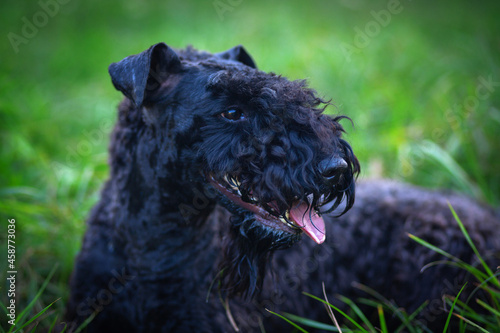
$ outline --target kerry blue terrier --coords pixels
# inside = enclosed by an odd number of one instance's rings
[[[430,192],[386,181],[365,182],[357,186],[355,207],[355,178],[361,168],[351,148],[343,138],[342,116],[331,117],[322,112],[329,105],[302,81],[290,81],[281,76],[257,70],[254,61],[241,46],[214,55],[190,49],[176,51],[162,43],[110,65],[109,70],[114,86],[125,95],[110,146],[111,175],[102,192],[101,200],[93,210],[71,282],[71,296],[66,317],[76,325],[95,315],[87,328],[89,332],[232,332],[238,329],[242,332],[287,332],[290,324],[264,310],[291,313],[327,323],[329,316],[319,302],[300,294],[305,291],[321,297],[323,281],[330,299],[339,294],[353,298],[366,295],[351,284],[355,282],[371,287],[410,312],[429,299],[429,310],[420,318],[431,327],[440,327],[446,314],[442,309],[441,293],[457,293],[464,278],[456,268],[443,265],[419,271],[426,264],[441,257],[408,239],[407,232],[415,234],[467,261],[473,261],[473,254],[456,226],[447,204],[448,199],[455,208],[481,251],[498,253],[500,246],[500,223],[492,210],[463,197]]]

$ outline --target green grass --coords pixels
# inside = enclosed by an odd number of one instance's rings
[[[445,295],[444,299],[449,309],[447,319],[443,327],[442,333],[448,333],[451,319],[456,316],[460,321],[459,333],[474,332],[496,333],[500,332],[500,267],[494,272],[486,263],[474,244],[459,217],[450,205],[451,211],[465,238],[481,264],[479,268],[464,262],[450,254],[427,242],[411,234],[407,235],[420,246],[424,246],[451,260],[446,262],[437,262],[429,263],[424,269],[431,265],[441,265],[445,264],[457,266],[466,271],[477,280],[476,286],[465,301],[458,299],[468,284],[464,284],[456,295]],[[409,314],[402,308],[370,288],[366,286],[355,283],[353,285],[366,293],[372,298],[360,298],[355,301],[338,294],[336,298],[347,305],[349,311],[343,311],[329,302],[323,287],[323,298],[304,292],[303,294],[327,306],[327,311],[331,309],[344,318],[344,324],[337,328],[337,324],[320,323],[288,313],[282,314],[271,312],[284,320],[294,327],[300,327],[300,332],[308,332],[298,324],[311,328],[320,328],[327,331],[340,332],[360,332],[364,333],[389,332],[385,320],[386,316],[399,319],[400,325],[394,332],[410,332],[415,333],[430,332],[429,328],[417,319],[417,315],[423,311],[428,305],[427,301],[418,307],[413,313]],[[376,309],[379,317],[379,323],[371,322],[357,304],[363,304]],[[482,307],[483,312],[478,313],[477,306]],[[473,310],[472,303],[477,303]]]
[[[387,1],[242,1],[220,17],[211,1],[69,1],[15,53],[7,37],[8,33],[22,34],[24,16],[29,21],[42,9],[37,1],[6,1],[0,13],[0,30],[4,36],[0,50],[0,218],[4,229],[8,218],[16,218],[16,250],[18,309],[24,309],[35,299],[28,317],[34,315],[59,298],[44,314],[43,327],[49,327],[55,316],[60,316],[68,295],[67,283],[84,231],[84,220],[98,197],[98,190],[108,175],[107,156],[108,134],[116,116],[116,107],[122,96],[112,88],[106,66],[130,54],[137,53],[161,40],[176,48],[191,44],[199,48],[217,52],[241,43],[251,53],[262,70],[280,73],[292,79],[307,78],[315,89],[336,104],[329,112],[349,115],[355,123],[354,129],[346,122],[347,136],[363,166],[362,177],[375,176],[391,177],[429,187],[445,187],[464,192],[492,204],[500,203],[500,167],[498,131],[500,124],[500,75],[498,1],[487,1],[476,4],[465,1],[401,1],[402,11],[391,16],[391,21],[347,59],[343,47],[354,44],[358,28],[362,30],[374,19],[371,12],[387,9]],[[476,90],[489,77],[494,83],[493,88],[477,97]],[[41,296],[35,297],[56,263],[58,268]],[[0,277],[4,279],[5,261],[0,259]],[[0,301],[4,305],[7,297],[2,291]],[[463,106],[469,102],[474,103],[473,110]],[[2,236],[0,248],[6,248]]]

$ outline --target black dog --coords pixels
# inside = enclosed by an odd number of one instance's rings
[[[252,331],[283,332],[291,329],[287,323],[265,311],[291,312],[315,320],[328,321],[328,316],[321,304],[300,294],[305,291],[321,296],[321,282],[325,282],[328,295],[340,293],[350,297],[365,296],[350,285],[355,281],[369,286],[411,311],[427,299],[439,299],[446,282],[459,283],[457,269],[435,267],[420,275],[420,267],[438,256],[418,246],[405,235],[407,231],[425,237],[466,260],[472,260],[472,253],[455,226],[445,199],[440,195],[385,182],[365,184],[357,194],[357,206],[339,220],[329,216],[348,211],[354,203],[355,186],[354,179],[359,170],[359,164],[351,148],[342,136],[341,116],[331,117],[322,113],[328,104],[302,81],[290,81],[283,77],[258,71],[252,59],[241,46],[219,54],[202,53],[190,48],[176,52],[165,44],[156,44],[146,51],[111,65],[109,69],[114,86],[125,95],[110,146],[111,175],[88,222],[88,228],[71,283],[72,294],[68,307],[67,318],[77,325],[93,314],[88,332],[211,332]],[[491,211],[463,198],[451,196],[450,200],[464,220],[481,249],[500,249],[499,224]],[[441,324],[443,315],[440,303],[432,318],[424,318],[432,324]],[[310,237],[297,244],[304,233]]]

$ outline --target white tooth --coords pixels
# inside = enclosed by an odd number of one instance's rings
[[[230,182],[229,182],[232,188],[237,189],[239,188],[241,184],[237,179],[233,178],[232,178]]]
[[[227,174],[223,176],[223,178],[225,181],[229,186],[232,190],[237,191],[240,195],[241,197],[241,192],[240,194],[238,187],[233,184],[235,182],[230,181],[230,180]]]
[[[290,212],[287,210],[285,213],[285,215],[286,219],[290,220]]]
[[[312,204],[313,200],[313,194],[312,193],[307,196],[307,197],[309,204]]]
[[[279,220],[283,223],[288,224],[286,220],[282,217],[280,215]]]
[[[325,195],[321,195],[321,196],[318,201],[318,205],[320,206],[324,203],[325,197]]]

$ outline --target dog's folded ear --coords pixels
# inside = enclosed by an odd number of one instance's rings
[[[239,45],[238,45],[226,51],[215,54],[215,56],[216,56],[223,59],[237,61],[242,63],[248,66],[253,68],[257,68],[255,63],[251,56],[246,51],[243,46]]]
[[[173,86],[167,82],[171,77],[181,71],[181,63],[179,58],[175,51],[163,43],[159,43],[150,47],[149,49],[139,54],[129,56],[116,63],[112,63],[109,67],[109,72],[114,86],[139,107],[158,92],[162,88]],[[179,80],[172,80],[175,84]]]

